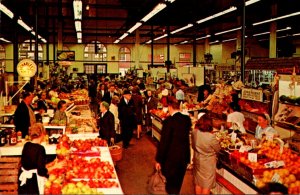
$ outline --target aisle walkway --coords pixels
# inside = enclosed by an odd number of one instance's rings
[[[149,175],[153,172],[154,168],[154,164],[155,162],[154,158],[156,151],[156,143],[149,135],[144,135],[140,140],[132,139],[132,145],[127,149],[123,151],[123,159],[117,163],[117,173],[123,190],[125,194],[148,194],[146,187],[147,180]],[[193,194],[193,189],[191,171],[187,171],[184,182],[181,192],[183,194]]]

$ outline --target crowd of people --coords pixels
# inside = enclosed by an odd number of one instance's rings
[[[130,142],[135,134],[138,140],[143,133],[150,131],[152,126],[151,111],[159,108],[168,110],[169,116],[163,122],[161,137],[157,150],[155,168],[161,170],[163,174],[167,179],[166,188],[167,193],[174,194],[179,194],[186,169],[190,161],[190,133],[192,136],[192,147],[194,151],[193,160],[193,170],[195,189],[195,194],[210,194],[210,190],[216,185],[216,170],[217,154],[220,149],[220,145],[213,132],[213,127],[212,118],[207,114],[202,114],[197,121],[193,129],[190,116],[180,113],[180,104],[185,101],[185,91],[188,87],[183,80],[171,80],[165,83],[161,83],[158,89],[148,89],[141,79],[134,79],[130,81],[115,81],[105,78],[96,80],[92,79],[88,82],[77,83],[78,88],[87,90],[89,97],[90,107],[92,111],[98,119],[99,137],[105,139],[109,144],[113,144],[122,140],[124,149],[130,148]],[[65,88],[55,85],[49,88],[50,90],[42,89],[38,92],[35,109],[32,107],[35,96],[34,92],[26,91],[22,94],[22,100],[15,111],[14,118],[14,122],[17,131],[22,131],[22,137],[29,135],[39,144],[42,128],[38,125],[41,121],[41,115],[51,108],[56,110],[53,118],[51,122],[58,124],[67,125],[67,117],[65,111],[67,107],[66,101],[61,100],[56,104],[50,101],[52,97],[59,97],[59,92],[64,92]],[[245,118],[241,112],[235,95],[233,95],[232,101],[229,105],[228,111],[224,111],[227,115],[227,120],[226,127],[234,131],[238,131],[242,134],[246,133],[244,126]],[[269,132],[275,135],[279,135],[270,125],[267,114],[258,115],[258,124],[256,130],[255,136],[258,140],[262,140]],[[208,104],[211,98],[212,91],[208,85],[199,87],[198,101],[204,106]],[[23,151],[24,155],[30,147],[36,147],[44,157],[44,151],[35,145],[27,144]],[[41,174],[46,176],[47,172],[44,169],[46,165],[42,162]],[[23,168],[28,168],[24,160]],[[36,115],[33,111],[37,111]]]

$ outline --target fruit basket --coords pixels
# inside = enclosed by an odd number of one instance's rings
[[[123,151],[122,147],[118,146],[119,145],[116,145],[109,147],[109,150],[112,158],[114,162],[120,161],[122,159],[122,155]]]

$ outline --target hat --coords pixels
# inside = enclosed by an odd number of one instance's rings
[[[131,96],[131,94],[130,90],[125,89],[123,93],[123,95],[130,94]]]

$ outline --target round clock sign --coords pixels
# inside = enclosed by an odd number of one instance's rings
[[[20,61],[17,66],[17,70],[18,74],[22,77],[24,77],[25,80],[28,80],[35,75],[37,70],[37,66],[36,66],[35,62],[29,59],[24,59]]]

